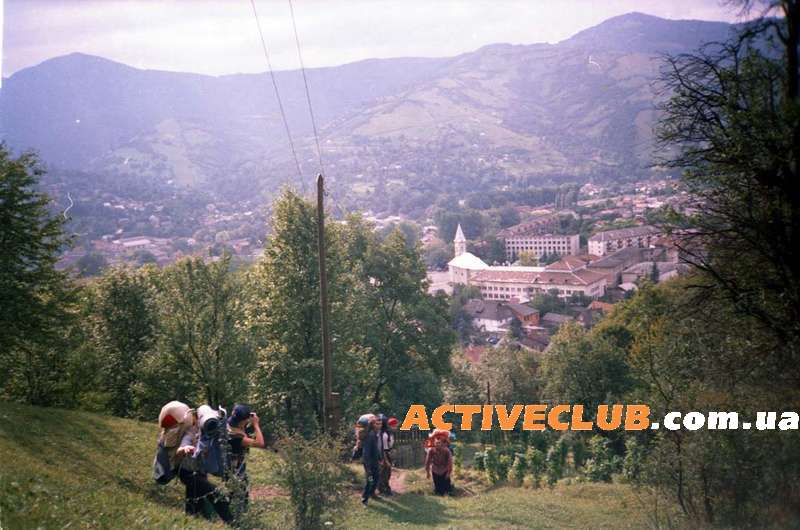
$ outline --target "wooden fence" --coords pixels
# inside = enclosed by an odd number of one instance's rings
[[[424,466],[425,452],[423,444],[428,435],[427,431],[414,430],[405,431],[396,431],[394,447],[392,452],[393,462],[396,467],[409,469]]]

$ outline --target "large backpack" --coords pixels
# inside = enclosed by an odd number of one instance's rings
[[[225,422],[227,415],[225,409],[214,410],[206,404],[198,408],[198,425],[200,432],[197,448],[194,457],[202,472],[219,476],[224,478],[230,467],[230,452],[227,428]]]
[[[177,460],[176,453],[184,434],[190,425],[191,415],[191,409],[185,404],[177,401],[173,401],[162,407],[159,417],[159,424],[161,429],[152,466],[153,470],[153,479],[159,484],[164,485],[170,482],[177,474]]]

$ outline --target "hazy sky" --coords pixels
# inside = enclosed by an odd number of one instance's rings
[[[522,43],[557,42],[610,17],[634,11],[670,18],[736,21],[736,14],[718,0],[335,0],[293,0],[305,66],[335,65],[373,57],[420,56],[450,56],[496,42]],[[77,51],[102,56],[137,67],[217,74],[267,70],[249,0],[0,0],[0,8],[5,5],[2,63],[2,73],[6,77],[20,69],[52,57]],[[298,64],[287,0],[255,0],[275,69],[294,69]],[[0,9],[0,25],[4,18]]]

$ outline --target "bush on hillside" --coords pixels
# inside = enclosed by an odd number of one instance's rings
[[[295,528],[306,530],[323,528],[323,517],[327,520],[333,520],[339,515],[346,501],[346,470],[340,459],[343,450],[332,438],[320,435],[308,440],[298,435],[292,435],[281,439],[277,445],[281,456],[276,467],[276,475],[278,483],[289,492],[293,518]]]

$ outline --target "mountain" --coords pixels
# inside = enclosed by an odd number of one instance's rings
[[[567,179],[618,178],[646,173],[650,159],[651,129],[655,116],[652,83],[659,70],[659,54],[690,51],[704,42],[727,39],[733,27],[725,23],[664,19],[633,12],[601,23],[557,44],[491,45],[452,58],[430,59],[409,58],[368,60],[336,67],[307,69],[313,108],[320,135],[325,171],[339,192],[381,201],[394,197],[430,197],[432,192],[487,191],[515,184],[531,185]],[[97,57],[73,53],[18,72],[4,81],[0,98],[0,137],[14,149],[35,148],[52,166],[118,173],[124,178],[155,177],[178,185],[199,186],[235,193],[274,188],[281,182],[295,181],[297,174],[269,74],[213,76],[137,69]],[[306,181],[319,169],[300,71],[281,71],[274,75]]]

